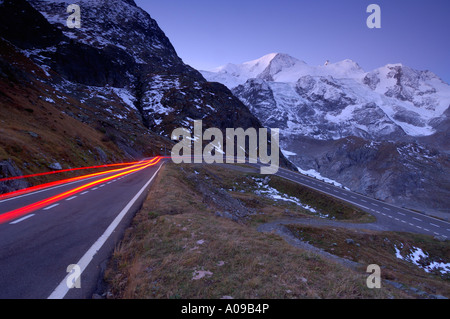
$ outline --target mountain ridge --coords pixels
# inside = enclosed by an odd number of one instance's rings
[[[332,62],[327,61],[322,65],[309,65],[304,61],[297,58],[293,57],[286,53],[271,53],[254,60],[237,64],[229,63],[225,65],[206,70],[200,70],[201,73],[205,73],[211,76],[215,73],[224,73],[233,76],[233,73],[238,73],[235,71],[241,71],[242,74],[235,74],[240,76],[245,75],[245,69],[253,68],[254,66],[258,64],[263,66],[260,72],[253,73],[246,77],[246,80],[253,78],[263,78],[261,75],[274,61],[281,61],[289,67],[297,65],[297,64],[304,67],[308,73],[305,75],[318,76],[325,76],[330,75],[336,78],[358,78],[362,77],[361,74],[365,75],[385,68],[398,67],[405,67],[413,69],[401,63],[389,63],[383,66],[376,68],[371,71],[365,71],[358,63],[351,59],[346,59],[331,63]],[[433,77],[439,78],[440,81],[445,82],[434,73],[428,70],[420,71]],[[303,75],[301,70],[292,70],[295,71],[301,71],[295,76],[299,77],[289,82],[293,82]],[[234,88],[232,85],[230,89]]]
[[[316,67],[310,67],[304,62],[284,54],[270,54],[256,60],[238,65],[227,65],[212,72],[201,72],[209,81],[218,81],[226,85],[233,91],[244,91],[252,85],[262,85],[261,81],[256,83],[254,79],[265,80],[265,87],[275,92],[283,92],[281,99],[287,100],[287,108],[297,107],[303,105],[312,104],[318,100],[327,101],[333,104],[358,105],[377,105],[380,112],[385,114],[391,124],[410,136],[427,136],[436,133],[434,126],[440,122],[440,117],[445,116],[445,111],[450,107],[450,86],[433,73],[429,71],[417,71],[401,64],[389,64],[366,73],[357,63],[351,60],[347,60]],[[331,122],[352,120],[348,113],[353,113],[354,109],[342,109],[338,112],[327,113],[325,117]],[[342,136],[328,134],[325,138],[341,138]],[[275,102],[278,107],[282,109],[283,101]],[[249,99],[240,93],[244,104]],[[250,108],[254,107],[254,103],[246,103]],[[269,88],[276,83],[278,88]],[[256,72],[255,65],[260,65]],[[283,93],[292,92],[287,95]]]

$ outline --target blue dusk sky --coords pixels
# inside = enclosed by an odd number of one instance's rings
[[[149,13],[169,38],[182,60],[194,68],[206,70],[229,63],[240,63],[256,59],[270,53],[286,53],[311,65],[321,65],[327,60],[335,62],[350,58],[358,63],[364,70],[369,71],[390,63],[402,63],[415,69],[432,71],[450,84],[450,0],[257,0],[135,0],[138,5]],[[381,9],[381,29],[369,29],[365,23],[370,14],[365,11],[369,4],[378,4]]]

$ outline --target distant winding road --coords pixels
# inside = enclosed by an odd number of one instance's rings
[[[446,238],[450,238],[450,223],[427,215],[422,214],[362,195],[324,182],[286,169],[281,168],[276,175],[283,178],[307,187],[316,190],[354,205],[371,214],[377,218],[377,224],[382,225],[388,230],[409,232],[429,235],[434,236],[441,236]]]

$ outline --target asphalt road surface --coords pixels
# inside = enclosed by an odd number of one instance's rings
[[[165,160],[155,164],[145,163],[112,173],[46,189],[32,193],[0,201],[0,216],[8,216],[9,212],[19,210],[19,215],[0,224],[0,299],[91,298],[106,262],[135,212],[140,208],[151,183]],[[22,211],[19,209],[65,193],[67,196],[40,205],[38,209]],[[70,191],[79,188],[75,193]]]

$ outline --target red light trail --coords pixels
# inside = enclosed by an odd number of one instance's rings
[[[127,166],[139,163],[140,162],[130,162],[132,163],[127,163],[109,164],[94,166],[88,167],[84,167],[68,169],[61,170],[48,172],[33,174],[21,176],[18,176],[3,178],[0,179],[0,182],[2,182],[21,179],[30,178],[49,175],[67,172],[82,170],[101,168],[104,168],[118,166]]]
[[[155,165],[161,161],[161,157],[157,157],[148,161],[140,162],[136,165],[129,167],[116,170],[99,173],[91,174],[75,178],[77,180],[83,179],[113,172],[118,172],[120,173],[91,182],[54,196],[20,208],[11,211],[0,215],[0,224],[13,220],[28,214],[34,211],[48,206],[54,203],[62,200],[87,189],[122,176],[136,172]],[[69,180],[60,181],[61,183],[71,181],[75,179],[67,179]]]
[[[27,188],[8,193],[0,195],[0,200],[2,200],[13,197],[26,194],[28,193],[37,191],[43,189],[68,183],[77,181],[83,179],[97,176],[125,170],[131,167],[126,167],[120,169],[110,170],[102,172],[94,173],[77,177],[66,179],[34,186]],[[143,165],[144,162],[135,162],[138,163],[133,166],[139,165]]]

